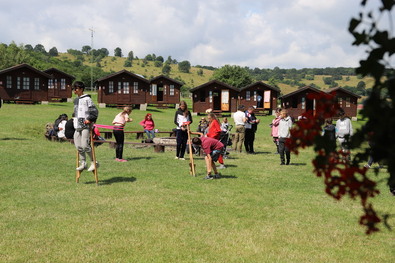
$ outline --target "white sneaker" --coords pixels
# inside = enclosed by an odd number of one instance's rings
[[[88,170],[90,172],[94,171],[95,169],[95,164],[92,162]],[[100,163],[96,162],[96,168],[99,168],[99,164]]]
[[[180,158],[176,156],[174,159],[178,160]]]
[[[216,168],[220,169],[224,169],[227,167],[223,164],[221,164]]]
[[[179,160],[185,160],[185,158],[179,158]]]
[[[75,169],[78,171],[82,171],[87,168],[86,162],[80,162],[80,166],[79,166]]]

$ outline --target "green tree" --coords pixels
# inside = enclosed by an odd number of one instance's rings
[[[179,71],[185,73],[189,73],[190,69],[191,69],[191,65],[189,61],[183,61],[179,63],[178,66]]]
[[[132,61],[134,59],[134,55],[133,51],[130,51],[128,54],[128,58],[127,56],[128,60]]]
[[[129,60],[125,60],[124,65],[124,67],[132,67],[132,62]]]
[[[25,50],[28,51],[33,51],[33,49],[32,45],[28,44],[27,43],[24,47]]]
[[[154,66],[157,67],[162,67],[163,66],[163,62],[157,60],[154,62]]]
[[[34,48],[33,50],[36,52],[44,54],[48,54],[47,53],[44,46],[41,44],[37,44]]]
[[[162,69],[162,72],[163,74],[168,76],[169,75],[171,71],[171,67],[169,63],[165,63]]]
[[[162,56],[158,56],[157,58],[156,56],[156,61],[159,61],[163,63],[164,62],[164,58]]]
[[[114,49],[114,56],[121,57],[122,57],[122,52],[121,48],[118,47]]]
[[[247,69],[234,65],[233,66],[229,65],[225,65],[219,69],[215,70],[213,74],[212,79],[215,79],[221,81],[237,88],[241,88],[249,85],[253,82],[252,78]]]
[[[92,50],[91,46],[87,45],[84,45],[81,50],[81,52],[85,54],[90,54],[88,53]]]
[[[199,76],[203,76],[203,69],[199,68],[197,71],[197,75]]]
[[[52,47],[49,51],[49,53],[48,51],[49,56],[55,57],[58,56],[58,51],[56,47]]]

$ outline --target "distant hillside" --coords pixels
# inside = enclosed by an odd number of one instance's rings
[[[162,74],[162,67],[155,67],[155,66],[153,61],[147,61],[144,66],[143,59],[134,59],[132,62],[132,67],[124,67],[125,62],[128,58],[124,57],[108,56],[101,60],[99,64],[101,69],[106,72],[117,72],[124,69],[128,70],[136,74],[139,74],[148,79],[155,77]],[[171,64],[171,69],[169,77],[179,80],[185,83],[184,91],[185,90],[204,84],[210,80],[214,71],[212,70],[192,66],[190,72],[191,73],[183,73],[178,70],[178,64]],[[336,80],[339,86],[346,87],[356,87],[360,81],[364,81],[367,89],[371,88],[373,86],[374,82],[373,78],[365,78],[361,79],[354,75],[342,75],[340,80]],[[324,78],[332,77],[329,75],[314,75],[311,80],[303,79],[299,80],[297,84],[306,85],[312,85],[326,91],[330,86],[324,83]],[[301,85],[291,85],[286,83],[292,80],[285,77],[284,79],[275,84],[281,89],[281,94],[286,94],[296,90]],[[72,61],[76,60],[75,56],[67,53],[59,53],[58,59],[65,61]],[[83,64],[87,66],[91,66],[88,55],[83,54],[84,60]],[[198,70],[202,70],[203,74],[198,75]],[[99,63],[93,63],[93,65],[97,67]],[[270,84],[270,82],[263,80],[263,82]]]

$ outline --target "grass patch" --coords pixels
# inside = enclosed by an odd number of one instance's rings
[[[115,151],[104,144],[96,149],[97,157],[101,164],[99,171],[100,186],[96,187],[92,173],[83,172],[79,184],[75,184],[75,148],[72,144],[46,141],[43,136],[45,123],[54,121],[59,114],[72,112],[72,103],[51,104],[47,105],[23,105],[5,104],[0,110],[2,125],[0,132],[0,153],[1,157],[0,174],[0,262],[389,262],[393,261],[395,240],[393,233],[385,229],[371,236],[366,236],[362,227],[357,224],[362,209],[357,202],[347,199],[338,202],[325,195],[322,179],[313,176],[311,161],[313,154],[310,149],[302,150],[300,156],[292,156],[292,166],[280,166],[270,135],[269,127],[272,117],[262,117],[256,137],[256,155],[232,154],[225,161],[229,168],[222,170],[223,179],[207,181],[202,180],[205,172],[203,158],[196,158],[197,177],[189,176],[188,161],[174,161],[174,152],[154,153],[153,148],[141,149],[126,147],[123,157],[131,159],[126,163],[114,162]],[[174,109],[161,109],[149,108],[159,130],[169,130],[173,128]],[[379,211],[394,214],[393,200],[384,183],[380,187],[382,194],[373,201]],[[120,109],[106,108],[100,110],[98,124],[109,124]],[[131,131],[142,130],[138,123],[147,113],[135,109],[130,116],[135,120],[125,128]],[[389,175],[382,170],[377,177],[385,178]],[[198,117],[191,129],[196,129]],[[132,136],[126,140],[136,140]],[[353,122],[356,127],[361,123]]]

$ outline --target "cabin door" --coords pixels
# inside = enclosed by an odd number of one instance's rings
[[[224,111],[229,111],[229,90],[222,90],[221,93],[221,110]]]
[[[271,109],[271,92],[270,90],[266,90],[265,92],[264,90],[263,103],[263,107],[266,109]]]
[[[164,97],[164,86],[162,85],[160,86],[158,86],[157,95],[157,100],[158,102],[162,102]]]
[[[218,91],[213,91],[212,95],[213,97],[213,110],[221,110],[221,101],[220,92]]]

